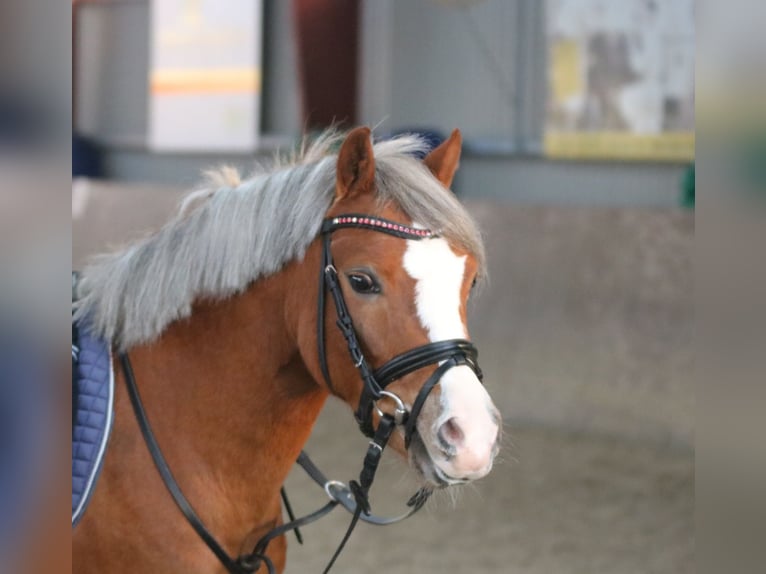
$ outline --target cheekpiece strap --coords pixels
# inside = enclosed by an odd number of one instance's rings
[[[325,353],[323,316],[325,304],[325,291],[329,291],[336,307],[337,323],[346,341],[352,361],[357,368],[364,383],[361,399],[355,414],[357,422],[362,432],[372,438],[375,432],[372,423],[371,413],[374,401],[378,398],[381,388],[364,356],[354,328],[353,322],[344,300],[330,251],[330,237],[334,231],[345,228],[366,229],[384,233],[403,239],[420,240],[436,237],[435,233],[427,229],[422,229],[366,214],[349,213],[326,219],[322,223],[323,249],[318,306],[318,336],[319,354],[321,370],[330,390],[335,392],[330,379]]]

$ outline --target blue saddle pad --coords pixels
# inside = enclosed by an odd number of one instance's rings
[[[72,359],[73,364],[72,397],[72,526],[76,525],[84,513],[100,472],[112,424],[113,414],[114,378],[110,345],[91,336],[86,328],[73,324]]]

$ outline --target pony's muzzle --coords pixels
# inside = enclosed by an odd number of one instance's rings
[[[495,454],[498,449],[500,426],[496,423],[486,432],[473,432],[463,429],[470,429],[471,425],[470,421],[462,421],[456,417],[451,417],[440,425],[436,433],[439,446],[445,456],[446,465],[439,465],[444,473],[454,480],[464,481],[477,479],[486,475],[491,469]]]
[[[429,427],[430,435],[425,442],[432,459],[440,474],[454,482],[463,482],[483,477],[490,471],[497,451],[501,427],[500,415],[483,386],[472,371],[466,367],[458,367],[446,373],[442,379],[437,415]]]

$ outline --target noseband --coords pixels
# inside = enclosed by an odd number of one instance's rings
[[[363,386],[355,417],[362,432],[371,438],[358,481],[352,480],[347,484],[326,478],[303,451],[296,462],[323,488],[331,500],[315,512],[296,519],[283,488],[281,493],[290,521],[270,531],[259,540],[251,553],[232,558],[204,525],[179,487],[154,436],[141,400],[128,354],[123,352],[120,356],[130,399],[141,431],[154,462],[173,499],[189,523],[230,574],[250,574],[265,565],[270,574],[277,572],[266,553],[268,543],[292,529],[301,543],[300,528],[319,519],[339,505],[352,512],[353,518],[341,542],[325,570],[329,571],[342,550],[359,520],[378,525],[392,524],[411,516],[425,504],[431,491],[422,487],[407,503],[409,511],[399,517],[383,518],[372,514],[368,497],[382,453],[397,426],[402,427],[407,449],[416,433],[417,419],[429,394],[448,370],[459,365],[467,365],[481,381],[482,375],[477,362],[477,350],[469,340],[456,339],[427,343],[396,356],[374,370],[365,357],[343,294],[331,251],[331,235],[339,229],[350,228],[375,231],[409,240],[423,240],[437,237],[433,232],[362,214],[348,214],[325,219],[321,227],[322,251],[319,285],[317,327],[318,355],[322,374],[330,391],[336,394],[330,377],[325,346],[325,309],[328,291],[334,302],[338,325],[346,341],[351,360],[359,373]],[[430,365],[439,365],[422,386],[409,410],[397,395],[384,389],[393,382]],[[385,396],[393,401],[396,407],[393,415],[383,412],[376,403]],[[373,423],[373,411],[379,414],[377,429]]]

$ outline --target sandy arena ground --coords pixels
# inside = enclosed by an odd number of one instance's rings
[[[587,436],[573,436],[546,429],[507,429],[502,458],[488,478],[461,489],[454,497],[442,492],[421,513],[400,524],[386,527],[359,526],[333,571],[337,574],[377,571],[434,574],[446,572],[552,574],[613,574],[662,573],[683,574],[693,572],[694,461],[692,451],[667,447],[663,448]],[[365,442],[358,437],[350,411],[333,400],[324,412],[306,449],[328,475],[346,480],[358,473]],[[289,540],[287,573],[321,572],[345,530],[350,515],[338,509],[328,518],[304,529],[305,545],[300,547],[292,536]],[[405,465],[391,452],[377,480],[373,503],[377,512],[400,510],[412,489]],[[325,502],[324,494],[296,469],[288,483],[289,495],[298,512],[308,511]]]

